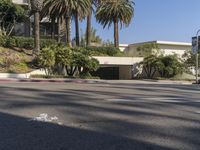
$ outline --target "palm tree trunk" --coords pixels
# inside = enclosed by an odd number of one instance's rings
[[[76,46],[80,46],[80,42],[79,29],[79,19],[77,11],[75,14],[75,23],[76,37]]]
[[[71,18],[70,17],[66,17],[66,42],[67,46],[71,47],[72,46],[71,43],[71,35],[70,37],[71,33]]]
[[[87,23],[86,36],[86,45],[89,46],[91,45],[91,20],[92,14],[91,11],[87,17]]]
[[[58,27],[57,31],[58,29],[57,33],[58,32],[57,42],[60,43],[61,41],[61,19],[59,17],[57,20]]]
[[[51,23],[51,38],[54,39],[55,39],[55,18],[52,18]]]
[[[117,49],[119,46],[119,38],[118,25],[118,21],[116,18],[114,21],[114,45]]]
[[[38,54],[40,50],[40,21],[39,23],[40,19],[40,15],[39,12],[35,12],[34,15],[34,39],[35,37],[34,44],[34,52],[32,53],[37,54]]]

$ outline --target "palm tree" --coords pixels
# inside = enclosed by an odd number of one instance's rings
[[[63,21],[64,21],[63,18],[65,18],[66,24],[66,41],[67,45],[71,45],[70,29],[71,23],[71,16],[73,15],[75,20],[76,32],[76,43],[78,47],[79,45],[79,17],[82,18],[87,14],[89,9],[88,9],[90,5],[90,0],[45,0],[44,5],[45,5],[44,8],[43,12],[44,16],[53,16],[59,18],[58,20]]]
[[[119,47],[119,37],[118,24],[120,23],[122,28],[123,24],[124,25],[127,27],[129,25],[134,14],[134,2],[131,0],[108,0],[104,2],[101,2],[99,6],[97,8],[96,14],[96,18],[99,23],[103,25],[103,27],[104,29],[107,25],[109,29],[113,22],[114,25],[114,43],[115,47]]]
[[[91,0],[91,6],[89,7],[91,7],[87,16],[87,20],[86,33],[86,45],[89,46],[91,45],[91,25],[92,11],[93,10],[92,5],[93,4],[95,0]]]
[[[73,6],[72,11],[75,21],[75,25],[76,39],[75,37],[76,41],[76,46],[80,46],[80,41],[79,26],[79,19],[83,19],[84,18],[90,13],[91,9],[91,0],[74,0],[76,1],[74,7]]]
[[[91,40],[92,36],[91,38],[92,34],[91,36],[92,32],[92,24],[91,26],[92,22],[91,24],[92,19],[92,15],[93,9],[92,5],[95,6],[99,5],[102,0],[91,0],[91,6],[89,7],[91,7],[87,16],[87,20],[86,33],[86,45],[89,46],[91,45]]]
[[[68,12],[68,8],[70,7],[67,0],[59,0],[61,1],[53,0],[45,0],[44,3],[44,7],[41,13],[42,18],[46,17],[50,17],[49,19],[51,20],[52,26],[52,37],[54,37],[55,27],[55,23],[57,19],[58,29],[57,27],[58,33],[57,41],[60,42],[61,40],[61,28],[63,28],[64,21],[66,13]],[[66,39],[66,43],[70,43],[70,40]]]
[[[33,54],[38,54],[40,50],[40,11],[42,10],[43,4],[43,0],[33,0],[29,1],[31,2],[31,9],[34,14],[34,46],[35,44]]]

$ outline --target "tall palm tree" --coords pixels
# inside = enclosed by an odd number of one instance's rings
[[[75,4],[73,8],[72,7],[72,12],[75,20],[75,24],[76,38],[75,37],[76,41],[76,46],[80,46],[80,40],[79,25],[79,19],[83,19],[84,18],[90,13],[91,9],[91,0],[75,0]]]
[[[45,0],[44,3],[44,7],[41,13],[42,18],[46,17],[50,17],[49,19],[51,20],[52,26],[52,36],[53,36],[55,28],[55,23],[57,19],[57,25],[58,23],[57,27],[58,33],[57,41],[60,42],[61,40],[61,30],[63,27],[64,17],[66,14],[66,10],[69,6],[70,7],[67,0],[59,0],[61,1],[53,0]],[[66,43],[70,43],[70,40],[66,40]]]
[[[40,50],[40,13],[43,7],[43,0],[32,0],[30,1],[31,5],[31,9],[34,14],[34,46],[35,44],[33,54],[38,54]]]
[[[134,2],[131,0],[108,0],[106,1],[101,3],[97,8],[96,14],[96,18],[99,23],[103,25],[103,27],[104,29],[107,25],[109,29],[113,22],[114,25],[114,43],[115,47],[119,47],[119,29],[118,24],[120,23],[122,28],[123,24],[124,25],[127,27],[129,25],[134,14]]]
[[[92,18],[91,20],[92,16],[92,9],[93,11],[92,5],[94,2],[94,0],[91,0],[91,6],[89,7],[91,7],[87,16],[87,20],[86,33],[86,45],[89,46],[91,45],[91,22]]]
[[[92,27],[92,22],[91,24],[92,18],[92,12],[94,11],[93,6],[98,6],[99,5],[101,1],[104,1],[102,0],[91,0],[91,6],[89,7],[91,7],[87,16],[87,20],[86,33],[86,45],[89,46],[91,45],[91,41]]]
[[[44,16],[54,16],[58,18],[63,21],[62,19],[63,17],[65,18],[67,31],[66,36],[66,41],[69,46],[71,42],[70,34],[71,18],[72,14],[73,15],[75,20],[76,32],[76,43],[78,47],[79,45],[79,18],[83,18],[88,12],[90,4],[90,0],[45,0],[44,5],[45,5],[43,11]]]

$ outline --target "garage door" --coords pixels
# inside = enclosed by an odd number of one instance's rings
[[[100,67],[96,72],[90,73],[93,74],[91,75],[98,76],[102,79],[114,80],[118,80],[119,78],[119,67]]]

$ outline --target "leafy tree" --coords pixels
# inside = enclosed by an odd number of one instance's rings
[[[119,47],[119,37],[118,24],[120,23],[122,28],[123,25],[127,26],[129,25],[134,14],[134,2],[131,0],[107,0],[102,2],[98,5],[96,13],[96,18],[99,23],[103,25],[103,29],[104,28],[108,25],[108,29],[113,23],[114,25],[114,43],[115,47]]]
[[[26,18],[25,14],[25,10],[20,6],[19,5],[15,5],[11,0],[1,0],[0,3],[0,36],[1,34],[6,35],[10,35],[12,32],[14,28],[14,27],[16,24],[17,23],[23,22]]]

